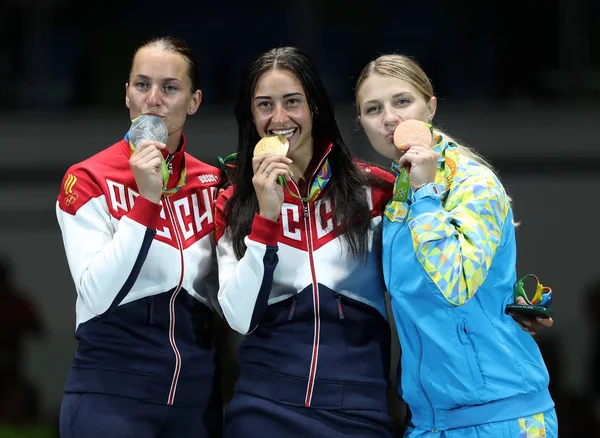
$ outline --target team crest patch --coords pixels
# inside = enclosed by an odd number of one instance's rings
[[[72,174],[68,174],[63,187],[65,196],[64,198],[64,202],[66,206],[70,206],[74,204],[78,198],[77,192],[72,191],[77,181],[77,177]]]

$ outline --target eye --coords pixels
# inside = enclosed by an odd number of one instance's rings
[[[145,82],[141,81],[140,82],[136,82],[135,85],[136,89],[141,90],[141,91],[146,90],[149,88],[149,84]]]
[[[177,91],[178,89],[177,87],[170,85],[165,85],[164,89],[167,94],[171,94]]]
[[[398,99],[395,104],[397,106],[404,106],[410,103],[410,99],[403,97]]]
[[[374,114],[378,112],[379,110],[379,106],[377,105],[372,105],[374,106],[370,106],[365,109],[365,113],[368,114]]]
[[[294,106],[300,103],[300,100],[296,98],[291,98],[287,100],[287,106]]]
[[[271,102],[267,101],[260,101],[257,105],[259,108],[264,109],[270,109],[272,105]]]

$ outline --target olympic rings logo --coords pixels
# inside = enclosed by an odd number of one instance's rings
[[[66,206],[69,206],[75,203],[78,198],[78,197],[77,193],[73,193],[64,198],[64,202]]]

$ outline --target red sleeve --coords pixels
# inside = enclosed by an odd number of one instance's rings
[[[393,197],[393,188],[395,180],[395,177],[393,173],[373,164],[358,160],[356,164],[366,172],[376,179],[372,181],[371,190],[372,194],[373,210],[375,214],[382,214],[388,202]]]
[[[69,168],[63,178],[59,195],[57,200],[60,208],[66,213],[75,215],[78,209],[91,199],[101,195],[102,191],[89,172],[83,166],[78,164]]]

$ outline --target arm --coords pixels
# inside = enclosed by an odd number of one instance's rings
[[[224,210],[229,191],[218,197],[216,206],[217,242],[217,255],[220,287],[218,294],[218,300],[226,320],[233,329],[242,334],[247,334],[256,328],[264,313],[267,308],[272,285],[273,273],[278,262],[277,249],[277,240],[279,233],[279,222],[275,222],[255,214],[251,233],[244,239],[247,249],[243,257],[239,261],[235,256],[232,244],[224,228]]]
[[[69,171],[63,181],[63,186],[56,205],[57,218],[61,231],[68,262],[78,295],[87,309],[95,315],[100,315],[117,306],[131,289],[138,276],[156,232],[156,226],[161,209],[160,205],[138,196],[131,211],[120,220],[118,231],[114,232],[106,203],[100,189],[87,173],[79,169]]]
[[[415,253],[419,261],[442,294],[450,304],[461,306],[473,297],[486,278],[501,238],[502,231],[510,206],[506,193],[500,183],[487,169],[477,168],[477,173],[469,176],[451,191],[445,209],[439,196],[419,197],[419,190],[415,194],[415,201],[411,206],[409,224]]]

